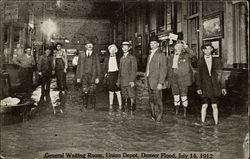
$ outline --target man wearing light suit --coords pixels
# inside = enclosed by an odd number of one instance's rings
[[[145,76],[146,76],[149,94],[149,102],[151,109],[152,120],[160,121],[162,119],[163,111],[162,92],[163,86],[164,86],[167,73],[166,57],[159,48],[159,46],[158,37],[155,36],[150,39],[150,45],[151,51],[150,49],[150,54],[148,57],[146,71]]]

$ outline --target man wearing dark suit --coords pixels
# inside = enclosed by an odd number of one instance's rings
[[[145,75],[146,75],[147,82],[149,94],[149,102],[151,109],[152,120],[160,121],[162,117],[163,113],[163,112],[162,91],[166,76],[167,72],[166,57],[159,48],[159,44],[158,39],[156,36],[150,39],[150,45],[151,51],[150,49],[150,54],[148,57],[146,71]],[[159,113],[156,112],[156,107],[158,106]]]
[[[50,52],[49,48],[46,48],[45,50],[45,54],[40,57],[38,63],[37,67],[39,76],[40,76],[41,82],[41,96],[40,101],[43,102],[44,102],[44,97],[46,97],[46,102],[50,101],[50,85],[52,76],[53,62],[53,58],[50,54]]]
[[[182,41],[178,40],[174,47],[174,55],[169,56],[167,64],[168,64],[168,80],[170,84],[174,98],[174,104],[176,111],[176,115],[178,114],[180,105],[181,103],[184,109],[184,117],[186,117],[186,110],[188,106],[188,100],[187,96],[188,90],[188,86],[192,85],[193,79],[193,73],[191,63],[191,58],[195,56],[195,54],[188,46],[184,41]]]
[[[211,102],[213,111],[213,115],[214,121],[217,126],[218,122],[218,110],[217,105],[218,99],[221,93],[224,95],[227,93],[225,87],[224,82],[222,82],[221,77],[221,66],[221,61],[216,61],[216,59],[213,59],[211,54],[213,50],[213,48],[211,44],[206,44],[201,47],[201,48],[204,54],[205,55],[198,60],[198,64],[197,81],[196,80],[197,88],[197,93],[202,96],[202,100],[203,102],[201,112],[201,120],[204,124],[206,116],[206,112],[208,105],[209,101]]]
[[[136,110],[135,109],[135,97],[136,99],[135,90],[135,85],[137,69],[137,61],[135,57],[130,52],[129,54],[130,47],[130,43],[128,42],[123,42],[122,45],[123,55],[120,60],[120,67],[117,84],[121,86],[123,108],[125,112],[126,107],[127,107],[132,111]],[[130,99],[130,105],[126,105],[128,104],[127,100]]]
[[[89,41],[85,44],[86,51],[79,54],[79,58],[78,62],[76,75],[77,81],[77,83],[82,83],[83,108],[87,108],[88,106],[88,99],[90,99],[90,102],[93,108],[95,109],[96,101],[96,86],[99,82],[99,80],[101,76],[101,70],[99,57],[97,53],[93,51],[94,43]],[[82,107],[81,110],[82,112]]]

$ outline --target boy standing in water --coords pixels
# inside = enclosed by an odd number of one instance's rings
[[[197,93],[202,96],[202,103],[203,101],[201,112],[201,120],[203,124],[205,121],[206,115],[206,111],[208,106],[209,100],[211,103],[213,111],[213,115],[214,121],[217,126],[218,122],[218,109],[217,105],[220,94],[226,95],[227,92],[225,88],[224,82],[221,81],[221,70],[221,61],[213,58],[211,54],[213,51],[213,46],[210,44],[206,44],[201,47],[201,48],[204,55],[198,60],[198,65],[197,80],[196,85],[197,83]]]

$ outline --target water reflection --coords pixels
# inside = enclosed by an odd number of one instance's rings
[[[71,86],[69,92],[60,98],[64,106],[62,106],[64,113],[53,115],[53,110],[51,105],[43,105],[33,119],[26,122],[9,125],[1,125],[1,154],[5,156],[16,157],[28,157],[33,158],[38,156],[41,152],[58,151],[63,152],[67,151],[71,152],[102,151],[159,151],[214,151],[221,152],[221,159],[233,159],[242,157],[242,145],[245,135],[248,130],[248,120],[247,116],[233,115],[225,117],[221,116],[220,123],[217,127],[212,124],[204,125],[199,124],[200,115],[189,115],[185,120],[181,115],[175,116],[173,111],[166,111],[162,122],[158,123],[154,122],[150,117],[149,107],[146,105],[138,105],[137,109],[134,114],[126,113],[120,113],[116,111],[109,113],[108,108],[108,97],[103,91],[99,91],[97,95],[98,101],[96,111],[88,109],[84,112],[79,111],[82,104],[79,92]],[[208,123],[213,123],[211,115],[207,117]]]

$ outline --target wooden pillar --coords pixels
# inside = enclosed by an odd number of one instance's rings
[[[4,40],[4,23],[3,25],[4,17],[4,4],[2,0],[0,3],[0,9],[1,7],[0,14],[0,69],[3,69],[4,57],[3,50],[4,50],[3,46]]]

